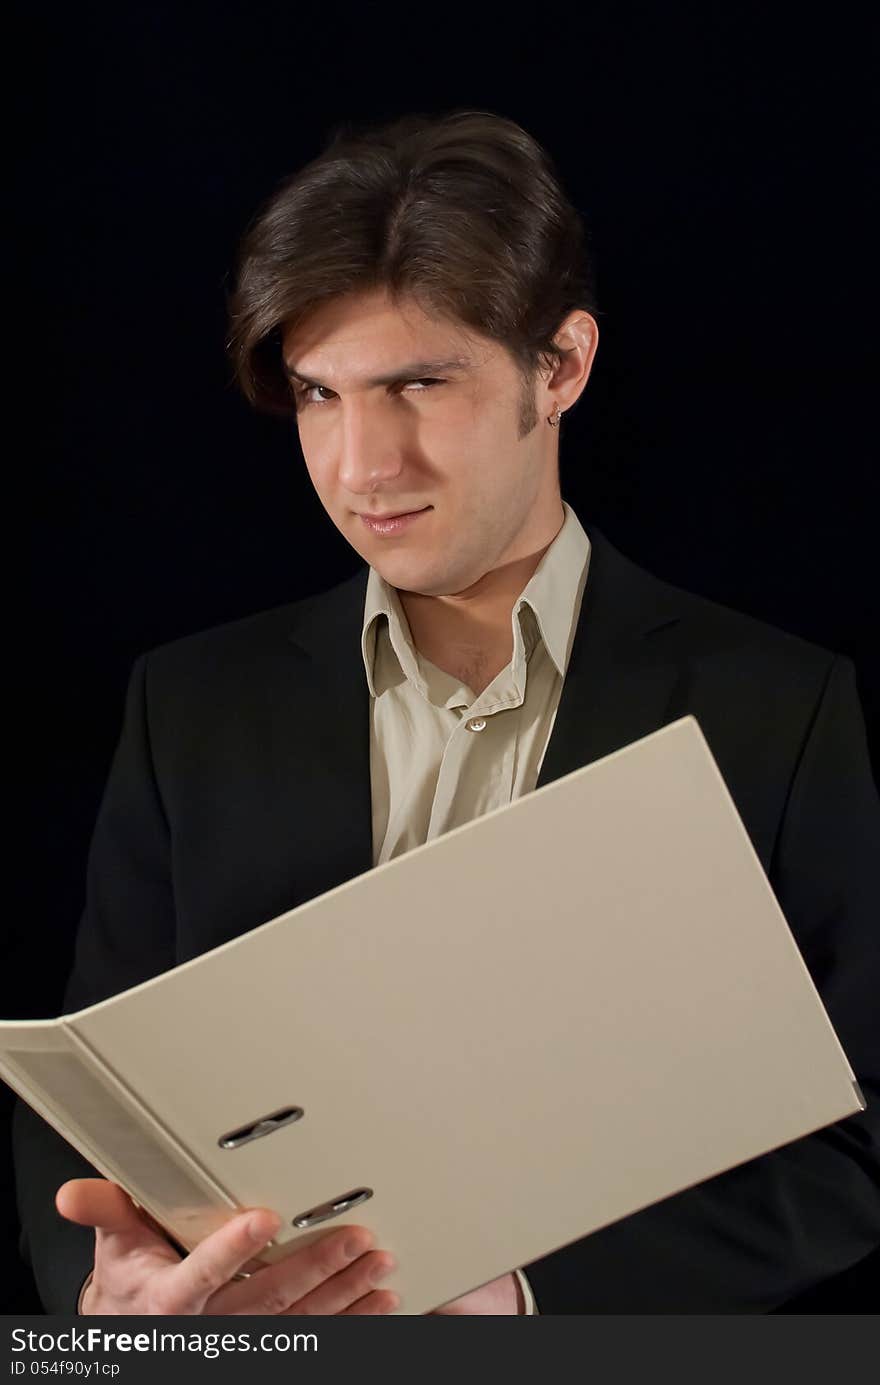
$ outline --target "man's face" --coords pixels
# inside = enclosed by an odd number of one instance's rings
[[[351,546],[394,587],[431,596],[464,593],[489,571],[536,550],[546,540],[547,515],[560,514],[553,430],[530,425],[523,436],[523,417],[534,403],[513,360],[501,346],[454,323],[427,315],[414,301],[393,305],[383,289],[335,300],[321,307],[284,336],[283,349],[287,369],[315,384],[293,378],[300,440],[309,475],[330,518]],[[361,517],[424,511],[397,533],[374,532]]]

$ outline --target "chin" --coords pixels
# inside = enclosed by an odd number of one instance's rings
[[[383,571],[382,575],[389,584],[402,590],[427,597],[435,597],[457,595],[468,590],[480,578],[432,569],[424,568],[420,570],[399,571],[394,574]]]
[[[386,556],[385,561],[376,562],[372,564],[389,585],[415,594],[428,595],[445,594],[449,586],[443,582],[442,575],[427,561],[420,561],[417,555],[400,555],[400,561],[391,560]]]

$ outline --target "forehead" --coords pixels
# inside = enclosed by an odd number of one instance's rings
[[[501,351],[497,344],[456,322],[431,313],[412,298],[393,301],[385,290],[379,289],[330,301],[313,310],[303,321],[283,332],[283,355],[286,365],[302,374],[354,381],[376,375],[411,360],[459,360],[463,369],[476,369],[490,364]]]

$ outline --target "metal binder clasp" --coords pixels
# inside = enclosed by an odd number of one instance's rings
[[[300,1229],[312,1226],[343,1213],[373,1196],[373,1190],[368,1188],[361,1188],[350,1191],[331,1201],[298,1215],[292,1219],[292,1225]]]
[[[279,1129],[300,1119],[305,1114],[302,1107],[290,1106],[263,1117],[252,1123],[221,1136],[217,1142],[222,1149],[234,1149],[253,1140],[272,1133]]]

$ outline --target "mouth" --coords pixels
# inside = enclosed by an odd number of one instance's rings
[[[391,513],[379,516],[369,516],[361,513],[359,517],[371,532],[381,535],[390,535],[401,532],[434,507],[426,506],[421,509],[412,511]]]

